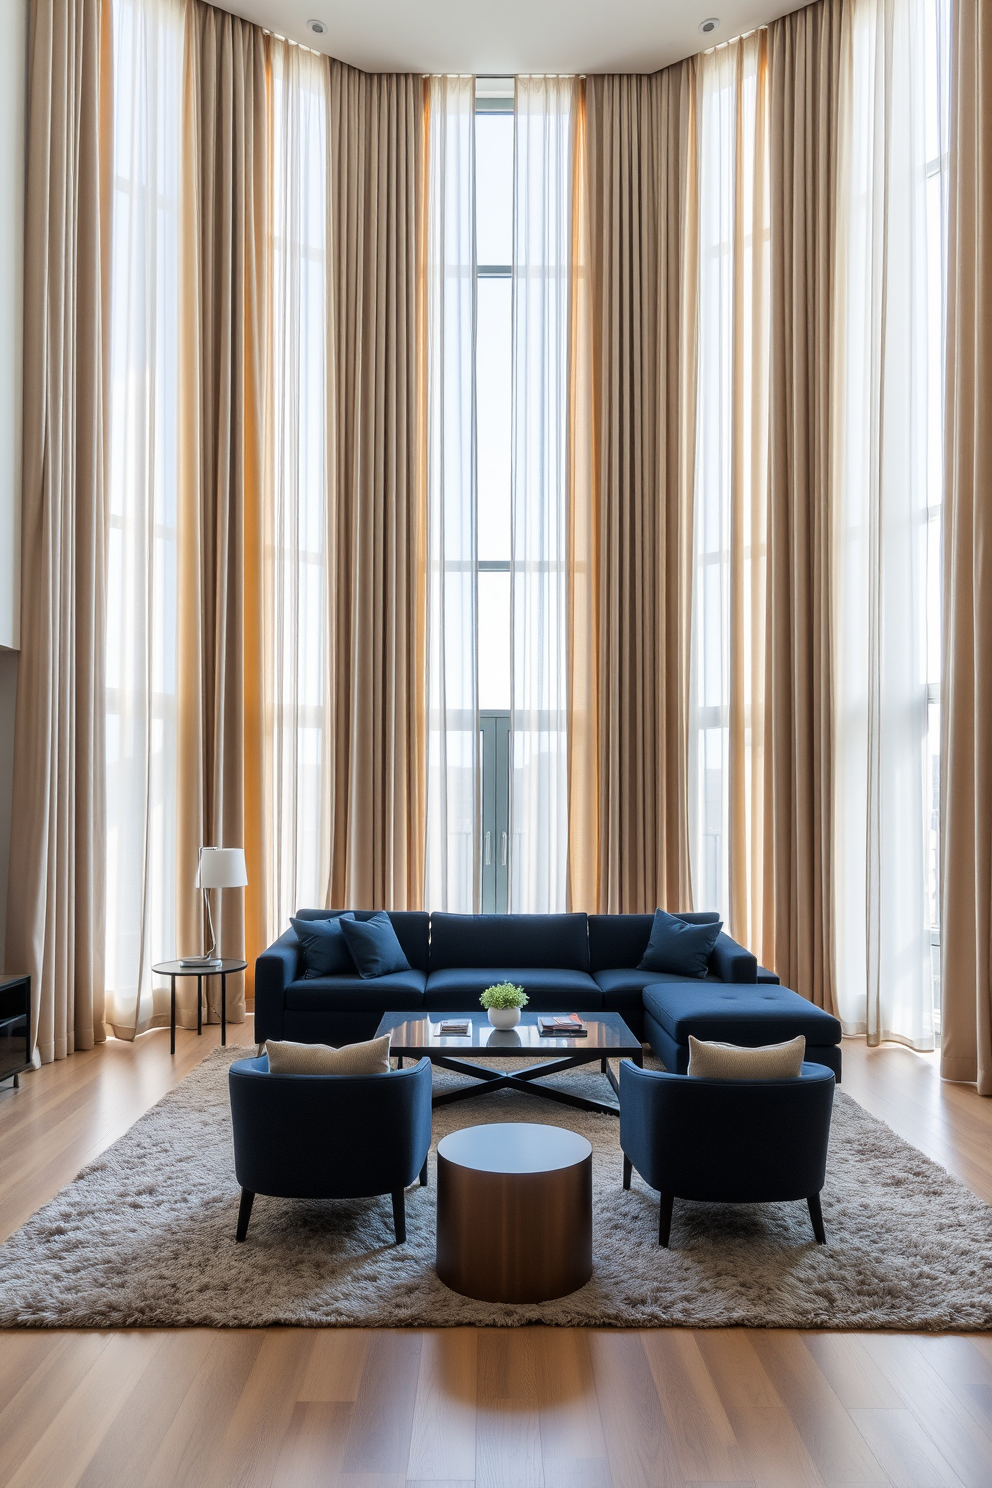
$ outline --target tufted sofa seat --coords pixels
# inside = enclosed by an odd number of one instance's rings
[[[689,1034],[699,1039],[753,1046],[784,1042],[803,1034],[806,1040],[806,1060],[828,1066],[839,1080],[841,1073],[841,1026],[836,1018],[789,989],[777,985],[759,984],[749,987],[743,1000],[740,987],[708,977],[695,985],[676,977],[657,977],[643,992],[645,1038],[670,1072],[684,1074],[688,1070]]]

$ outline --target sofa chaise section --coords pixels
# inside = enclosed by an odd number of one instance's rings
[[[793,991],[777,985],[761,983],[744,988],[709,979],[692,983],[676,978],[658,977],[643,991],[644,1037],[669,1072],[685,1075],[688,1067],[690,1033],[698,1039],[752,1046],[784,1042],[803,1034],[806,1040],[805,1061],[826,1066],[841,1080],[841,1026],[838,1020]]]

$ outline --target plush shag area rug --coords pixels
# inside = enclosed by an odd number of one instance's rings
[[[657,1196],[635,1175],[632,1191],[622,1191],[618,1120],[504,1091],[435,1111],[434,1136],[482,1122],[527,1121],[568,1126],[589,1138],[594,1150],[594,1274],[589,1284],[570,1296],[542,1305],[511,1306],[472,1301],[447,1290],[434,1273],[435,1194],[433,1150],[430,1186],[407,1192],[408,1243],[394,1245],[389,1198],[325,1202],[256,1199],[247,1243],[234,1243],[239,1194],[234,1175],[226,1068],[244,1049],[217,1050],[0,1247],[0,1326],[114,1327],[304,1325],[423,1326],[548,1324],[633,1327],[674,1325],[913,1330],[992,1329],[992,1208],[838,1090],[823,1205],[828,1245],[816,1246],[804,1203],[734,1206],[676,1203],[669,1251],[657,1245]],[[609,1095],[603,1075],[582,1071],[556,1078],[581,1091]],[[459,1080],[436,1069],[435,1082]]]

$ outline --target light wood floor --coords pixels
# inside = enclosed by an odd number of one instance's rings
[[[645,1485],[894,1485],[898,1488],[989,1488],[992,1483],[992,1338],[825,1334],[756,1330],[615,1332],[529,1328],[422,1331],[289,1330],[0,1333],[0,1488],[150,1488],[239,1485],[284,1488],[635,1488]],[[114,1042],[25,1077],[20,1091],[0,1090],[0,1236],[8,1234],[216,1045],[217,1029],[180,1034],[177,1056],[169,1059],[167,1031],[148,1035],[135,1046]],[[933,1061],[891,1046],[873,1052],[846,1040],[844,1089],[992,1201],[992,1104],[967,1087],[941,1085]],[[251,1022],[233,1030],[234,1039],[251,1039]]]

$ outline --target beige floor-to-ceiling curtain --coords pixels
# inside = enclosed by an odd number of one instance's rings
[[[840,59],[840,0],[822,0],[769,26],[771,234],[770,417],[765,710],[765,939],[772,946],[771,962],[785,984],[832,1011],[835,1006],[832,927],[831,822],[830,457],[830,358],[835,222],[837,100]]]
[[[328,245],[330,268],[329,339],[329,526],[332,572],[330,621],[333,641],[331,777],[333,781],[329,902],[371,908],[420,908],[423,902],[426,807],[426,491],[424,286],[426,172],[424,82],[417,74],[368,74],[335,61],[329,63]]]
[[[941,964],[942,997],[941,1072],[948,1079],[977,1082],[980,1093],[992,1096],[992,673],[992,190],[992,31],[987,10],[975,0],[958,0],[952,19],[950,193],[946,373],[941,854],[942,869]]]
[[[30,11],[24,314],[24,405],[21,650],[19,663],[6,955],[8,965],[32,974],[33,1032],[44,1063],[103,1039],[104,645],[107,505],[106,488],[110,146],[109,7],[105,0],[35,0]]]
[[[258,324],[263,266],[258,250],[264,211],[264,168],[266,145],[266,38],[258,28],[214,7],[191,0],[187,8],[181,209],[178,550],[177,842],[177,941],[181,947],[198,947],[203,933],[201,895],[194,885],[200,846],[243,846],[246,838],[246,668],[257,667],[257,651],[245,653],[246,609],[260,605],[260,594],[246,587],[246,533],[257,531],[261,377]],[[243,956],[246,941],[241,891],[214,894],[214,923],[225,956]],[[257,849],[257,826],[247,854],[254,907],[265,864]],[[241,978],[229,985],[228,1016],[239,1022],[245,1013]],[[195,993],[181,983],[184,1016],[195,1020]],[[253,950],[261,950],[264,932],[254,925]],[[219,986],[207,983],[219,1015]]]
[[[573,294],[572,487],[570,530],[569,898],[573,907],[598,912],[684,907],[689,902],[686,759],[689,652],[692,420],[695,237],[693,89],[696,63],[692,60],[651,76],[590,76],[583,87],[576,158]]]
[[[423,903],[425,686],[425,529],[423,332],[424,91],[419,76],[367,74],[272,39],[270,46],[271,175],[266,226],[264,449],[262,540],[262,757],[266,933],[273,936],[300,905],[408,908]]]

